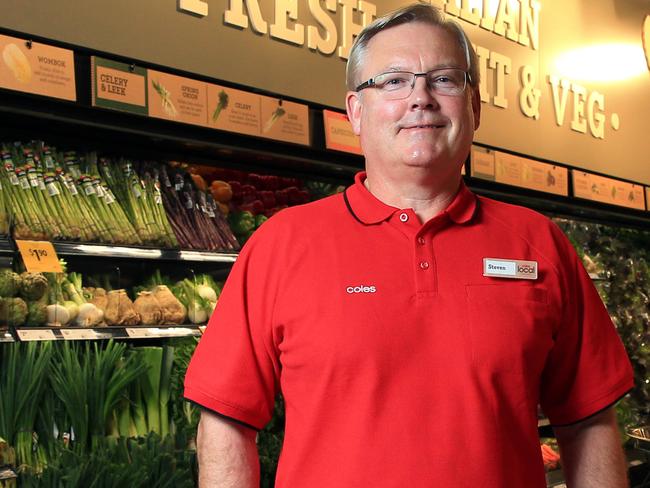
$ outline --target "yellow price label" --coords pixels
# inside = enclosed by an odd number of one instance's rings
[[[30,272],[45,272],[62,273],[63,271],[57,255],[52,243],[48,241],[37,241],[15,240],[26,268]]]

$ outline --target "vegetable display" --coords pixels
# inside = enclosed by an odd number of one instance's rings
[[[171,345],[163,348],[139,347],[109,341],[105,342],[39,342],[0,344],[0,440],[0,460],[18,474],[18,486],[35,486],[160,487],[195,486],[196,471],[194,445],[187,442],[186,407],[196,415],[196,407],[180,405],[178,399],[182,398],[182,385],[175,379],[172,383],[175,347]],[[144,429],[136,431],[134,412],[143,412]],[[182,343],[183,357],[190,356],[196,341]]]
[[[167,167],[158,163],[132,161],[122,158],[99,157],[95,151],[83,154],[74,151],[58,152],[41,142],[4,144],[0,150],[4,171],[0,171],[0,235],[12,231],[14,237],[18,239],[82,241],[124,245],[137,245],[217,251],[222,250],[237,250],[239,246],[211,194],[199,175],[190,175],[178,165],[167,173]]]
[[[214,250],[239,250],[239,244],[229,228],[224,216],[219,210],[211,194],[197,189],[192,177],[179,167],[171,168],[162,167],[160,173],[162,200],[172,228],[181,247],[189,249]]]

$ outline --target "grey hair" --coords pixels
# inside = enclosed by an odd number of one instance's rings
[[[354,90],[363,81],[358,79],[365,57],[369,41],[376,35],[384,30],[398,25],[416,22],[424,23],[429,25],[441,27],[456,37],[465,54],[468,68],[470,86],[477,87],[479,83],[478,61],[477,56],[467,35],[461,26],[453,20],[445,19],[441,11],[437,8],[425,3],[418,3],[409,5],[388,13],[376,19],[362,30],[355,40],[350,52],[346,68],[346,81],[348,90]]]

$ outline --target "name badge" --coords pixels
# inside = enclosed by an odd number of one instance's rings
[[[490,277],[537,280],[538,275],[538,264],[536,261],[514,260],[510,259],[488,258],[483,258],[483,276]]]

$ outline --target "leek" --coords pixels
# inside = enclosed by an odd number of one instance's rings
[[[149,431],[161,434],[160,397],[161,370],[163,354],[163,349],[160,347],[146,347],[139,348],[141,357],[140,359],[141,363],[148,366],[147,373],[141,378],[141,384],[144,403],[146,408],[147,422]]]
[[[30,342],[3,345],[3,353],[0,357],[0,428],[0,437],[6,439],[9,444],[14,446],[17,465],[23,469],[31,468],[38,469],[36,458],[33,447],[33,438],[40,405],[45,389],[47,376],[52,354],[52,342]]]
[[[125,389],[145,372],[145,365],[137,363],[132,355],[123,356],[127,345],[115,343],[110,339],[103,348],[97,343],[87,343],[80,344],[64,342],[59,350],[53,365],[52,382],[57,395],[64,405],[68,421],[75,433],[75,443],[82,449],[95,448],[101,444],[105,435],[109,421]]]
[[[164,439],[169,433],[169,425],[170,423],[168,410],[170,399],[171,376],[174,358],[174,348],[168,345],[163,347],[163,353],[161,369],[160,392],[159,396],[160,408],[161,435]]]

